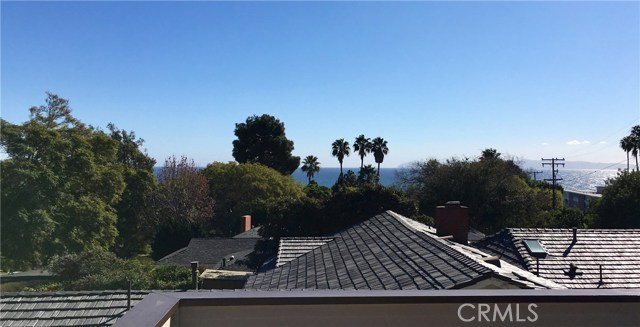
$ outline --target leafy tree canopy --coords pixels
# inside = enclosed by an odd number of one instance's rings
[[[149,246],[158,225],[158,217],[153,206],[153,199],[157,190],[157,181],[153,173],[154,159],[148,156],[141,148],[144,141],[135,137],[135,133],[118,129],[114,124],[109,124],[110,137],[118,143],[117,164],[121,167],[126,185],[120,200],[115,207],[118,217],[117,226],[118,234],[112,250],[121,257],[130,257],[140,254],[147,254],[150,250]]]
[[[435,216],[435,207],[455,199],[470,208],[471,225],[486,232],[495,232],[503,228],[516,226],[523,227],[545,225],[548,219],[544,212],[551,208],[551,193],[535,186],[524,171],[511,160],[502,160],[494,149],[484,150],[482,157],[476,160],[464,159],[450,159],[443,163],[436,160],[416,163],[398,175],[402,189],[420,204],[421,211],[429,216]]]
[[[291,199],[297,199],[304,196],[303,187],[290,176],[286,176],[271,168],[258,164],[244,164],[215,162],[208,165],[203,172],[208,180],[210,193],[216,201],[215,211],[217,232],[224,235],[231,236],[238,233],[239,220],[242,215],[252,215],[252,223],[258,225],[264,223],[268,207],[284,198]]]
[[[194,161],[183,156],[179,159],[173,156],[166,159],[163,167],[159,174],[159,189],[154,199],[154,205],[159,215],[160,225],[152,246],[154,259],[158,259],[187,245],[192,237],[205,236],[214,223],[214,200],[209,196],[207,179],[196,166]]]
[[[285,175],[290,175],[297,169],[300,164],[300,157],[292,156],[292,152],[294,149],[294,143],[286,137],[284,123],[270,115],[265,114],[261,116],[255,115],[247,118],[245,122],[236,124],[235,133],[237,139],[233,141],[233,155],[237,162],[242,163],[258,163],[274,169]]]
[[[180,289],[185,290],[191,287],[191,275],[190,268],[173,265],[158,265],[149,259],[142,258],[125,260],[117,257],[112,253],[99,249],[88,249],[80,253],[53,257],[49,266],[50,271],[54,274],[56,283],[45,286],[45,290],[58,290],[73,291],[126,289],[130,280],[132,289]]]
[[[629,172],[621,171],[616,178],[608,180],[601,199],[595,205],[595,210],[597,213],[596,226],[602,228],[640,228],[640,172],[636,171]]]
[[[334,192],[332,196],[327,199],[304,197],[297,200],[283,199],[279,206],[274,206],[270,212],[269,218],[261,230],[261,234],[266,237],[279,238],[285,236],[313,236],[330,235],[350,226],[370,218],[387,210],[392,210],[408,217],[415,217],[418,213],[417,208],[413,202],[407,198],[399,191],[378,185],[365,185],[360,187],[342,192]]]
[[[46,105],[30,108],[31,119],[20,126],[1,120],[1,144],[9,158],[3,161],[1,169],[2,197],[2,223],[1,242],[3,265],[16,268],[42,264],[55,254],[79,252],[91,247],[106,249],[113,245],[117,232],[115,225],[117,218],[115,206],[120,200],[125,185],[121,168],[116,163],[118,143],[104,133],[86,126],[72,116],[68,101],[48,92]]]

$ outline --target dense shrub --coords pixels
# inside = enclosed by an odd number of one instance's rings
[[[635,171],[631,172],[621,171],[616,178],[608,180],[601,199],[597,203],[593,203],[594,209],[597,214],[596,226],[602,228],[640,228],[640,171]]]
[[[186,289],[190,287],[190,268],[171,265],[157,265],[149,258],[122,259],[109,252],[97,250],[81,252],[83,253],[55,257],[50,264],[50,268],[62,290],[93,290],[126,289],[130,280],[132,289]]]

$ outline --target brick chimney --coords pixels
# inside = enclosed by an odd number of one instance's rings
[[[251,217],[250,215],[246,215],[241,217],[240,232],[241,233],[245,232],[251,229]]]
[[[445,236],[452,235],[454,241],[463,244],[467,244],[468,240],[469,222],[468,207],[462,206],[459,201],[449,201],[443,206],[437,206],[436,211],[436,232],[438,236]]]

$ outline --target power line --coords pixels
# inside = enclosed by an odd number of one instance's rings
[[[595,170],[587,174],[582,175],[574,177],[574,178],[567,180],[567,183],[570,183],[578,179],[582,179],[584,178],[600,172],[607,169],[623,163],[627,160],[622,160],[624,161],[621,161],[599,169],[595,169]]]
[[[532,169],[531,169],[527,171],[527,174],[532,175],[533,175],[534,182],[535,181],[538,179],[536,177],[538,173],[539,174],[543,173],[543,171],[536,171]]]
[[[598,152],[602,151],[609,148],[613,146],[617,147],[619,142],[612,142],[611,138],[615,137],[617,135],[624,130],[632,127],[638,124],[634,121],[626,124],[622,127],[617,130],[606,137],[599,140],[610,141],[601,145],[603,146],[594,150],[587,150],[585,153],[584,149],[575,151],[565,156],[571,160],[574,158],[580,157]]]
[[[543,161],[542,166],[549,165],[551,166],[552,174],[552,178],[550,179],[543,179],[546,181],[552,181],[552,186],[553,204],[553,208],[554,210],[557,206],[556,193],[555,195],[556,183],[558,181],[563,179],[561,178],[557,178],[556,175],[558,171],[556,168],[560,165],[564,166],[564,158],[561,159],[557,158],[546,159],[542,158],[541,160]],[[559,163],[555,162],[558,161],[563,161]],[[549,162],[543,162],[545,161],[551,161]]]

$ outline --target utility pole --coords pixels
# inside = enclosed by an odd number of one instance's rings
[[[526,172],[530,175],[533,175],[534,181],[537,181],[537,174],[540,174],[544,172],[542,171],[536,171],[532,169]]]
[[[543,179],[546,181],[552,181],[553,208],[555,209],[557,206],[556,196],[555,193],[556,185],[556,181],[562,180],[562,178],[557,178],[556,175],[558,171],[556,168],[560,165],[564,166],[564,158],[561,159],[557,158],[546,159],[542,158],[541,160],[543,161],[542,166],[544,167],[546,165],[550,165],[552,170],[552,178],[550,179]],[[562,161],[559,164],[558,161]]]

